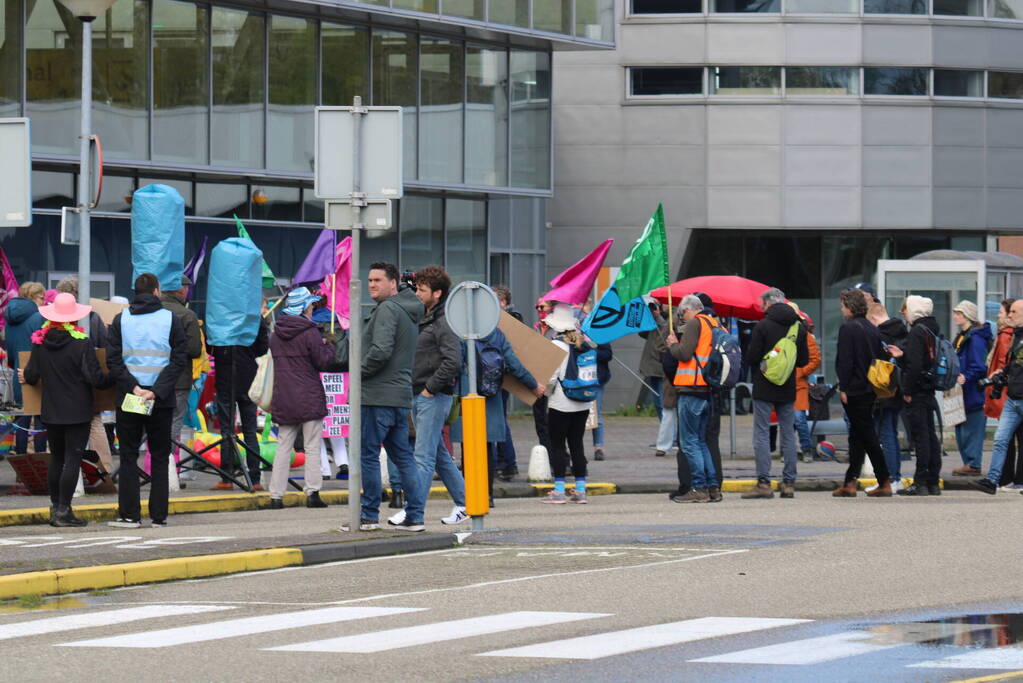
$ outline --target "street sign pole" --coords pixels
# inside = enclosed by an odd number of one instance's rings
[[[355,96],[353,103],[353,171],[351,200],[352,222],[352,248],[351,257],[352,275],[349,288],[350,333],[349,354],[349,438],[355,452],[349,459],[349,527],[353,532],[359,529],[361,521],[361,500],[362,480],[361,463],[362,441],[361,437],[362,425],[361,415],[362,395],[361,361],[362,351],[362,304],[360,271],[361,235],[363,227],[362,212],[365,202],[364,195],[361,191],[361,122],[367,111],[360,96]]]
[[[91,294],[91,225],[90,204],[91,200],[90,163],[92,86],[92,19],[82,19],[82,45],[80,158],[78,193],[79,224],[80,228],[79,240],[78,279],[79,304],[88,305]],[[88,334],[90,328],[88,316],[80,322]]]

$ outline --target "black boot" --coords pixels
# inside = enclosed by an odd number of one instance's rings
[[[318,491],[314,491],[307,494],[306,508],[323,508],[328,507],[328,504],[321,499]]]
[[[75,516],[70,506],[57,506],[54,518],[51,524],[57,527],[82,527],[87,526],[87,522]]]
[[[49,508],[49,522],[48,522],[50,526],[57,526],[56,522],[56,504],[52,504]]]
[[[403,509],[405,502],[405,495],[404,491],[392,491],[388,507],[392,509]]]

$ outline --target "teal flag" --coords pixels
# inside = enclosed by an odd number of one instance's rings
[[[615,287],[610,287],[593,308],[581,326],[582,331],[594,342],[600,344],[609,343],[614,340],[635,333],[656,329],[657,325],[650,308],[641,296],[622,302]]]

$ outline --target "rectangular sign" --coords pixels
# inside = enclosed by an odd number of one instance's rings
[[[3,150],[4,163],[0,165],[0,227],[26,227],[32,224],[30,123],[28,118],[0,118],[0,150]]]
[[[42,394],[44,390],[43,383],[39,383],[35,385],[21,384],[23,401],[22,412],[27,415],[40,415]],[[100,390],[93,390],[93,409],[94,413],[106,411],[111,411],[115,410],[117,387]],[[101,369],[108,371],[106,363],[106,349],[97,349],[95,350]],[[20,368],[26,367],[32,353],[28,351],[23,351],[19,353]]]
[[[502,311],[498,327],[504,334],[516,355],[522,364],[534,377],[540,385],[546,385],[568,353],[525,324],[520,322],[507,313]],[[536,400],[536,396],[512,375],[506,374],[503,380],[502,387],[528,405],[532,405]]]
[[[349,433],[349,418],[350,414],[348,402],[348,373],[320,373],[321,379],[326,397],[328,414],[324,419],[324,426],[321,436],[325,438],[347,437]]]
[[[400,199],[403,193],[403,126],[402,107],[365,107],[367,113],[361,115],[359,148],[360,170],[360,190],[367,199]],[[353,160],[355,148],[353,107],[315,107],[315,148],[314,193],[317,198],[338,200],[348,198],[353,192],[354,165]],[[411,126],[415,126],[415,116],[408,120]]]

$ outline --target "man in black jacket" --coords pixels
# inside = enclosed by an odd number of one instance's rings
[[[879,484],[866,495],[873,497],[891,497],[892,489],[884,454],[874,427],[873,416],[875,394],[867,375],[873,362],[883,356],[879,330],[866,319],[868,303],[865,293],[858,289],[848,289],[840,293],[841,311],[845,321],[839,329],[837,342],[836,367],[841,399],[849,422],[849,464],[843,484],[832,493],[836,497],[855,497],[865,454],[868,454]]]
[[[937,339],[940,331],[933,314],[933,301],[925,297],[909,295],[903,304],[902,313],[910,328],[902,354],[902,374],[903,400],[905,404],[905,418],[916,457],[916,466],[913,484],[899,491],[898,495],[917,496],[940,495],[941,448],[935,432],[934,415],[937,408],[931,376]]]
[[[771,455],[769,432],[771,413],[776,412],[783,458],[783,480],[780,486],[780,495],[784,498],[794,498],[797,454],[794,426],[794,404],[796,393],[795,367],[806,365],[809,359],[806,331],[798,314],[787,304],[784,293],[775,287],[761,293],[761,303],[766,315],[754,328],[744,357],[753,374],[754,446],[758,482],[755,488],[743,494],[741,498],[773,498],[770,479]],[[796,365],[782,384],[775,384],[764,376],[765,358],[783,338],[795,333]]]
[[[141,524],[140,491],[137,461],[142,437],[146,437],[151,460],[151,482],[149,511],[155,527],[166,526],[168,510],[168,462],[171,450],[171,431],[175,402],[175,384],[187,363],[187,339],[180,322],[161,305],[158,279],[152,273],[144,273],[135,280],[135,298],[128,309],[117,315],[109,329],[108,368],[118,387],[117,431],[120,442],[120,468],[118,478],[118,518],[108,525],[123,528],[139,528]],[[124,395],[130,393],[153,404],[149,415],[122,410]]]

